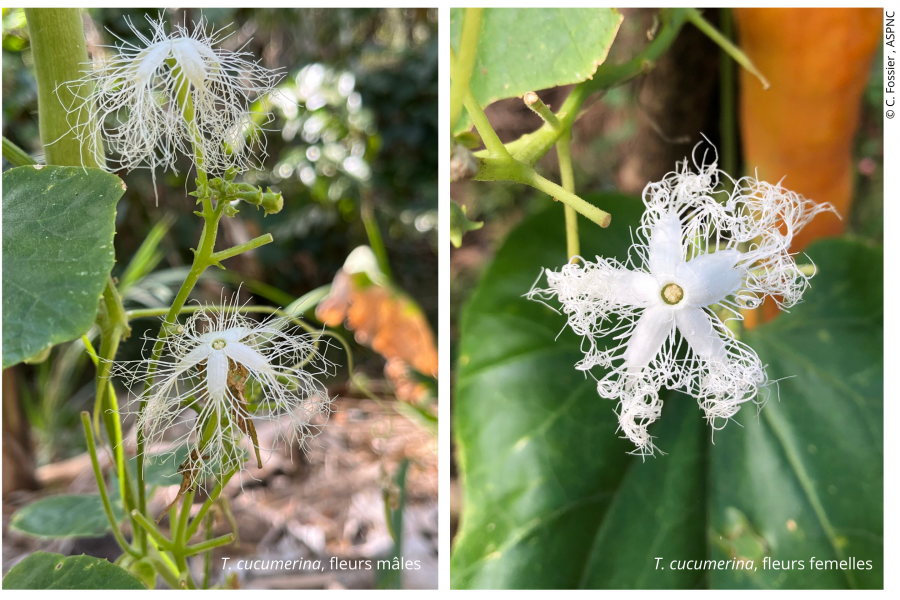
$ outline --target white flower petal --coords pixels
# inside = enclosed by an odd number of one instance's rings
[[[640,271],[632,271],[622,269],[614,271],[609,287],[610,299],[617,304],[628,306],[643,307],[651,305],[659,296],[657,280],[651,275]]]
[[[675,211],[670,211],[654,225],[651,230],[648,255],[650,272],[657,278],[671,276],[674,272],[677,265],[683,262],[682,253],[682,236],[680,219]]]
[[[692,306],[699,307],[707,306],[718,303],[741,287],[744,270],[735,267],[742,254],[736,249],[728,249],[709,254],[701,255],[685,263],[679,264],[675,270],[675,278],[684,291],[684,301]]]
[[[228,343],[224,349],[225,354],[234,361],[253,371],[260,372],[266,372],[271,370],[269,362],[264,356],[252,348],[240,342]]]
[[[228,359],[224,351],[212,351],[209,356],[206,373],[207,387],[210,398],[215,402],[221,402],[225,397],[227,389]]]
[[[202,17],[190,33],[186,25],[173,24],[174,31],[168,35],[162,14],[158,20],[148,19],[153,30],[150,36],[143,35],[130,21],[126,21],[141,43],[124,43],[80,79],[62,84],[80,100],[65,108],[73,136],[84,142],[89,140],[92,154],[111,171],[141,167],[174,169],[179,156],[196,159],[191,143],[199,143],[206,172],[218,174],[232,168],[240,172],[261,164],[265,154],[265,141],[259,122],[269,122],[268,108],[253,109],[254,101],[274,92],[282,73],[259,66],[248,52],[212,48],[223,39],[222,31],[207,31],[208,24]],[[188,124],[178,96],[188,87],[193,101],[193,124]],[[186,136],[187,128],[196,126],[199,136]]]
[[[205,63],[198,49],[201,43],[196,40],[189,38],[176,38],[171,43],[171,49],[173,57],[189,81],[198,89],[203,89],[207,74]]]
[[[208,357],[211,351],[209,344],[200,344],[194,348],[186,355],[177,362],[177,369],[179,373],[183,372],[199,363]]]
[[[624,366],[631,368],[638,368],[646,366],[659,352],[663,344],[671,332],[673,324],[673,309],[667,306],[657,305],[651,306],[644,310],[627,343],[627,347],[624,353]]]
[[[708,361],[713,360],[725,361],[727,357],[725,345],[720,333],[716,330],[709,315],[702,308],[686,307],[676,312],[675,321],[678,329],[696,355],[701,358]]]
[[[139,64],[135,77],[142,86],[148,84],[153,76],[169,55],[169,44],[166,42],[158,42],[153,44],[139,54],[136,60]]]
[[[246,336],[248,332],[248,328],[244,327],[233,327],[224,331],[221,336],[224,340],[230,344],[235,343],[239,341]]]

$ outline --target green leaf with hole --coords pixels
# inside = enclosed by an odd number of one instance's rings
[[[2,254],[3,258],[3,353],[2,364],[5,368],[39,354],[53,345],[74,339],[85,333],[94,321],[101,296],[114,262],[113,240],[116,203],[124,192],[124,184],[118,177],[98,169],[48,166],[25,166],[3,172]]]
[[[556,269],[566,261],[563,210],[557,204],[523,222],[506,240],[462,313],[454,421],[464,499],[461,525],[450,562],[453,588],[878,588],[883,585],[882,250],[851,239],[821,241],[807,251],[819,270],[801,305],[745,336],[778,382],[759,417],[751,404],[714,437],[695,399],[663,390],[663,417],[649,429],[665,454],[644,460],[628,454],[634,447],[617,435],[616,403],[598,396],[595,381],[573,368],[581,356],[581,340],[565,326],[566,318],[543,305],[523,298],[544,267]],[[605,231],[582,221],[582,255],[624,258],[643,206],[640,200],[608,195],[588,199],[616,217]],[[805,570],[764,569],[763,558],[805,561]],[[729,559],[753,559],[755,572],[729,567]],[[678,561],[700,560],[699,568],[678,568]],[[809,566],[812,558],[823,561],[820,569]]]
[[[124,569],[105,560],[85,555],[64,557],[60,554],[41,552],[35,552],[11,568],[3,580],[3,589],[76,590],[89,589],[126,590],[137,590],[146,589],[139,579]]]
[[[32,536],[46,538],[99,537],[104,535],[111,529],[99,494],[65,494],[46,497],[29,504],[16,511],[11,518],[10,527],[22,533]],[[122,520],[121,505],[117,502],[113,502],[115,516],[118,520]]]
[[[591,78],[599,65],[605,61],[622,20],[622,15],[615,8],[484,8],[474,68],[469,86],[482,108],[499,99],[521,96],[526,92],[581,82]],[[451,45],[458,55],[460,38],[465,9],[454,7],[451,11]],[[456,126],[455,133],[468,129],[471,122],[465,115]]]

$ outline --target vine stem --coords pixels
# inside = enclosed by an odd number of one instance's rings
[[[361,200],[360,213],[371,249],[375,255],[380,269],[385,276],[390,280],[392,279],[392,273],[386,249],[374,210],[371,191],[365,188],[361,193]]]
[[[109,379],[113,362],[121,339],[128,336],[131,332],[121,299],[110,276],[103,293],[103,298],[97,319],[101,330],[100,354],[94,356],[96,372],[95,381],[96,395],[94,413],[94,427],[98,434],[100,429],[99,420],[102,414],[110,445],[114,454],[120,489],[120,493],[126,513],[130,516],[130,512],[134,507],[134,498],[125,456],[120,414],[116,396]],[[138,529],[132,526],[133,532]]]
[[[73,132],[66,108],[76,109],[89,90],[80,90],[78,96],[62,83],[78,80],[84,66],[88,61],[81,11],[77,8],[25,8],[38,91],[39,129],[47,165],[103,167],[98,161],[103,156],[97,139],[92,142],[99,145],[92,149],[89,140],[79,141]],[[81,118],[84,111],[76,111],[77,118]]]
[[[574,173],[570,150],[571,130],[561,136],[557,143],[557,151],[562,187],[567,191],[574,193]],[[565,218],[567,253],[569,261],[580,255],[580,246],[577,217],[577,213],[571,205],[565,204]]]
[[[593,205],[571,192],[539,175],[532,166],[516,160],[491,157],[481,159],[478,171],[474,179],[481,181],[512,181],[529,185],[572,207],[576,211],[603,228],[608,227],[612,218],[611,214]]]
[[[477,55],[477,50],[481,27],[483,8],[466,8],[460,37],[458,53],[451,52],[454,58],[451,62],[451,78],[453,82],[450,92],[450,127],[451,135],[461,115],[464,96],[470,89],[470,83]]]
[[[739,64],[749,72],[759,79],[764,89],[769,89],[770,85],[768,81],[763,74],[759,71],[746,54],[704,18],[699,10],[694,8],[687,9],[687,19],[729,55]]]
[[[722,142],[722,163],[724,172],[735,174],[738,170],[737,159],[738,154],[736,105],[735,92],[735,72],[734,63],[726,58],[727,53],[723,48],[719,61],[720,83],[720,126]],[[721,15],[720,21],[722,29],[722,35],[729,40],[733,37],[733,16],[730,8],[724,8],[719,10]],[[723,181],[723,183],[730,193],[733,189],[733,184],[729,181]]]
[[[482,108],[470,90],[466,89],[463,96],[464,104],[488,151],[495,157],[505,159],[511,161],[512,157],[502,142],[497,135],[486,116]]]

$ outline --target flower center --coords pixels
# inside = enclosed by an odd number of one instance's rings
[[[212,342],[212,348],[215,350],[219,350],[223,349],[226,345],[226,341],[225,340],[220,338],[221,339],[217,339]]]
[[[682,288],[678,285],[674,283],[670,283],[663,287],[661,293],[662,298],[668,305],[677,305],[683,299],[684,293]]]

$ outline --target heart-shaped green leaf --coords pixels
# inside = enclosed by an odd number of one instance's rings
[[[86,332],[94,321],[101,295],[114,262],[113,236],[116,204],[124,191],[124,183],[117,177],[101,170],[38,165],[15,168],[3,173],[3,235],[2,242],[3,264],[3,353],[2,364],[4,368],[34,356],[56,344],[74,339]]]
[[[14,513],[10,522],[10,527],[22,533],[37,537],[54,538],[83,537],[99,537],[105,535],[110,526],[99,494],[66,494],[46,497],[21,508]],[[121,519],[121,507],[116,503],[116,518]]]
[[[521,96],[526,92],[581,82],[591,78],[599,65],[604,62],[623,18],[615,8],[484,8],[474,68],[469,84],[471,91],[482,107],[500,99]],[[458,52],[465,9],[453,8],[450,13],[451,25],[451,46]],[[471,122],[465,117],[456,125],[456,132],[466,130]]]
[[[565,327],[565,317],[524,297],[543,267],[556,268],[565,262],[563,210],[556,206],[525,221],[507,238],[462,315],[454,420],[464,493],[462,524],[450,562],[453,588],[507,588],[880,587],[882,583],[882,457],[881,250],[850,240],[821,241],[808,252],[820,270],[802,304],[745,337],[768,365],[771,379],[793,376],[772,386],[773,396],[758,418],[752,406],[743,409],[735,422],[713,436],[695,399],[665,391],[662,419],[649,430],[666,454],[645,460],[627,454],[634,447],[616,436],[615,402],[599,398],[594,381],[575,370],[581,340]],[[638,199],[603,196],[590,199],[615,216],[614,225],[604,230],[582,223],[582,254],[624,258],[643,206]],[[764,558],[805,561],[805,570],[775,570],[762,564]],[[733,558],[754,559],[755,572],[733,568]],[[837,560],[837,568],[819,570],[814,560]],[[856,568],[857,562],[869,560],[873,569]]]
[[[85,555],[65,557],[61,554],[37,552],[27,557],[12,568],[3,579],[3,589],[78,590],[86,589],[135,590],[146,589],[139,579],[124,569],[105,560]]]

